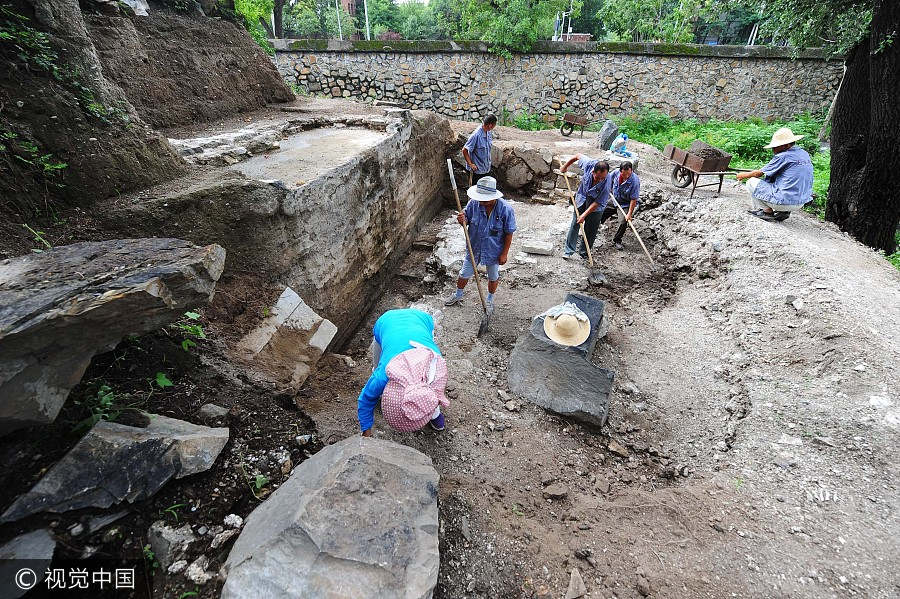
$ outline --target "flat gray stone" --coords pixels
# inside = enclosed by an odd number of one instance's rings
[[[336,597],[430,599],[436,584],[439,564],[437,492],[438,476],[429,457],[409,447],[382,440],[354,436],[325,448],[295,468],[287,481],[250,515],[225,564],[227,575],[221,598],[228,599],[265,597],[271,599]]]
[[[78,383],[94,355],[111,349],[126,335],[152,331],[180,318],[184,312],[210,302],[224,266],[225,250],[216,244],[200,248],[184,240],[152,238],[78,243],[12,259],[0,265],[0,399],[0,436],[18,428],[53,422],[71,390]]]
[[[29,568],[37,574],[38,585],[43,580],[44,574],[51,562],[57,544],[49,530],[45,529],[39,529],[16,537],[0,546],[0,597],[11,599],[17,599],[25,595],[26,591],[15,584],[16,573],[23,568]],[[27,578],[22,581],[28,582]]]
[[[229,411],[228,409],[212,403],[202,405],[198,413],[200,418],[205,422],[219,422],[223,421],[227,418]]]
[[[587,314],[591,325],[591,334],[582,345],[571,347],[560,346],[549,339],[543,331],[543,317],[535,317],[528,332],[519,337],[511,353],[508,371],[508,383],[511,391],[552,412],[594,425],[603,425],[607,420],[609,395],[614,377],[614,372],[595,366],[590,360],[595,345],[605,332],[605,322],[603,316],[604,302],[581,294],[571,293],[564,300],[574,303]]]
[[[529,254],[544,255],[552,255],[554,250],[554,246],[553,242],[544,240],[524,240],[521,247],[522,251]]]
[[[49,470],[32,489],[17,499],[0,518],[2,522],[14,521],[36,513],[45,512],[59,513],[89,507],[105,508],[124,501],[134,502],[153,495],[169,480],[201,472],[210,468],[228,440],[228,428],[210,428],[156,415],[148,415],[151,419],[146,429],[103,421],[96,424],[73,449]]]

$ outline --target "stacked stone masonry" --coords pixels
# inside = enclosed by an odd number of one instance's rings
[[[408,42],[409,52],[361,51],[346,43],[338,48],[311,50],[301,41],[282,45],[274,60],[285,80],[313,94],[394,102],[406,107],[431,110],[453,118],[474,119],[487,113],[530,111],[551,119],[564,110],[584,113],[595,119],[613,113],[628,113],[643,107],[653,108],[674,117],[707,119],[788,118],[805,111],[818,112],[830,104],[841,78],[841,60],[827,60],[813,53],[793,60],[786,52],[767,52],[754,56],[738,49],[730,52],[717,48],[714,53],[693,45],[692,55],[653,52],[643,54],[589,51],[573,53],[551,52],[515,55],[508,59],[485,51],[435,51],[430,46],[414,52],[415,42]]]

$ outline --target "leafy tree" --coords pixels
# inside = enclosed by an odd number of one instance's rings
[[[399,31],[405,39],[434,39],[437,34],[437,26],[434,15],[431,8],[427,5],[412,1],[399,6]]]
[[[430,0],[428,5],[434,16],[436,30],[434,35],[439,39],[455,39],[461,37],[461,31],[463,30],[462,19],[462,13],[463,3],[458,0]]]
[[[509,0],[498,5],[487,0],[460,0],[462,5],[459,35],[469,39],[478,39],[488,42],[494,50],[503,55],[508,56],[514,51],[528,52],[536,40],[551,38],[553,31],[554,18],[557,11],[568,10],[569,0]],[[576,0],[575,5],[580,9],[583,0]]]
[[[838,52],[846,52],[845,63],[846,71],[834,104],[831,138],[831,169],[826,218],[867,245],[893,253],[897,243],[895,235],[900,217],[900,154],[896,147],[900,108],[896,93],[900,88],[900,1],[891,0],[731,0],[731,4],[751,6],[762,16],[760,29],[774,41],[788,43],[798,48],[824,45]]]
[[[603,21],[600,17],[600,12],[604,5],[604,0],[584,0],[583,5],[579,14],[573,16],[572,22],[573,32],[580,33],[589,33],[593,35],[595,40],[600,40],[605,37],[606,31]]]
[[[399,8],[393,0],[367,0],[370,29],[373,38],[386,31],[398,31],[400,25]],[[360,30],[365,31],[365,11],[360,2],[357,12],[357,26]]]
[[[703,11],[703,0],[605,0],[597,15],[607,30],[616,40],[640,42],[692,42],[694,38],[694,23]]]

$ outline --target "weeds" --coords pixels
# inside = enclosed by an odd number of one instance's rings
[[[32,228],[28,225],[23,223],[23,227],[29,231],[34,237],[34,241],[42,244],[48,249],[52,249],[52,245],[42,236],[45,234],[43,231],[37,231]],[[32,249],[32,252],[39,253],[44,251],[43,249]]]
[[[152,570],[158,569],[159,565],[154,552],[149,544],[145,544],[142,548],[143,557]]]
[[[130,396],[126,394],[119,396],[108,384],[100,384],[95,392],[82,400],[73,402],[77,405],[89,411],[90,415],[78,422],[72,429],[72,433],[82,434],[102,420],[109,421],[115,421],[124,411],[139,411],[141,402],[126,403]]]
[[[264,475],[259,473],[255,474],[255,476],[251,478],[247,472],[245,463],[242,456],[239,468],[244,479],[255,499],[260,501],[267,495],[269,491],[266,487],[270,481],[270,479]]]
[[[185,334],[186,336],[181,342],[182,349],[189,352],[191,347],[197,347],[196,339],[206,339],[205,331],[202,326],[197,322],[201,316],[198,312],[189,311],[184,313],[184,316],[187,320],[182,319],[171,326]]]
[[[172,387],[174,385],[164,372],[157,372],[153,380],[160,389],[164,389],[168,387]]]
[[[180,519],[178,511],[179,509],[188,506],[184,503],[178,503],[170,506],[166,508],[161,511],[160,515],[163,516],[167,514],[172,516],[176,524],[179,524]]]

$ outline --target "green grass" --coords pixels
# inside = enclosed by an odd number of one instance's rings
[[[738,121],[724,121],[713,119],[703,122],[693,119],[675,120],[658,111],[644,110],[636,114],[613,119],[620,129],[636,140],[661,148],[670,143],[681,148],[687,148],[693,140],[699,139],[733,155],[731,166],[738,169],[759,168],[771,158],[771,151],[764,148],[769,142],[774,131],[781,127],[790,127],[795,133],[805,135],[797,144],[811,154],[814,170],[813,192],[815,196],[814,202],[809,208],[822,219],[824,213],[830,174],[830,152],[820,150],[817,136],[823,121],[818,117],[808,114],[799,115],[792,120],[768,123],[760,119],[750,119]]]
[[[896,269],[900,270],[900,232],[895,233],[895,239],[898,249],[892,254],[885,257]]]

